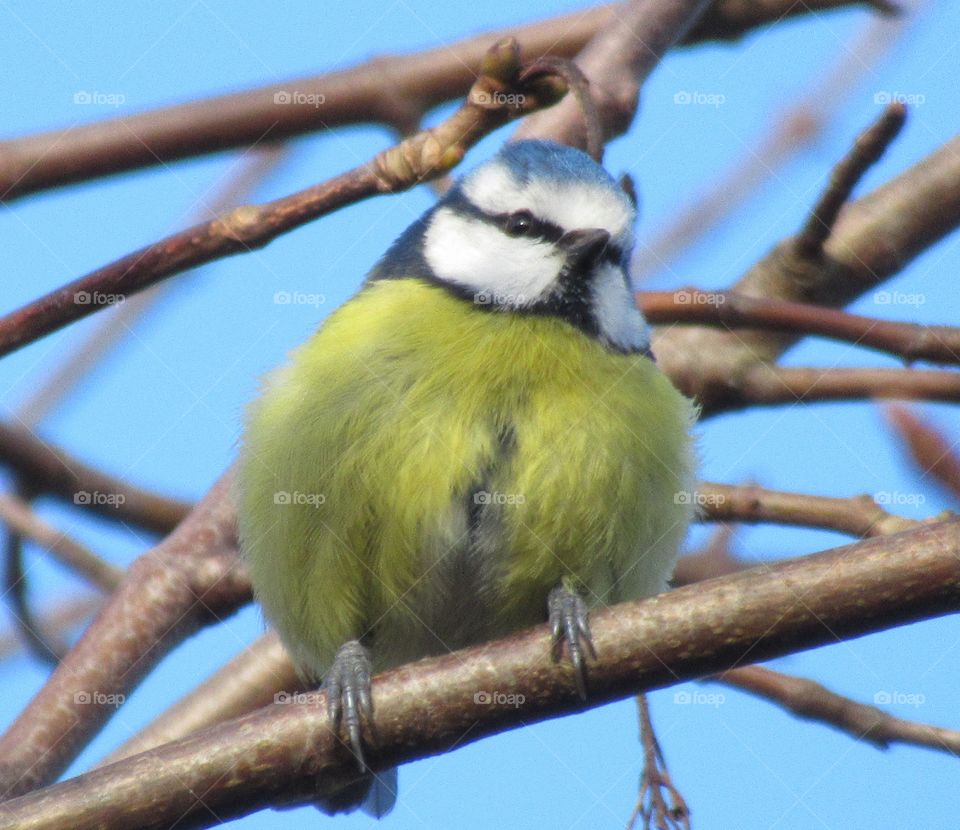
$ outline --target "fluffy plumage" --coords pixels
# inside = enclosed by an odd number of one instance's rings
[[[623,268],[632,240],[633,206],[608,175],[581,152],[541,142],[522,142],[471,174],[397,240],[357,295],[329,317],[315,336],[272,376],[250,411],[241,459],[238,494],[241,536],[259,601],[300,666],[313,677],[324,677],[341,645],[355,639],[369,647],[376,670],[482,641],[546,620],[546,595],[560,583],[576,587],[594,607],[662,591],[687,524],[692,471],[689,431],[694,411],[649,358],[647,328],[635,306]]]

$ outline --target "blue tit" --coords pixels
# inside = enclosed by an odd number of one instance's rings
[[[648,326],[636,307],[626,268],[633,242],[634,204],[604,169],[581,151],[546,141],[515,142],[463,178],[393,243],[353,298],[329,316],[317,333],[269,377],[249,412],[239,463],[237,495],[241,539],[257,598],[303,674],[325,681],[334,723],[346,730],[360,758],[362,720],[370,715],[369,677],[375,671],[475,644],[548,620],[573,664],[571,681],[586,695],[584,661],[590,645],[587,610],[664,591],[691,515],[693,404],[676,390],[652,359]],[[390,808],[394,777],[367,780],[325,805],[329,811],[353,806],[366,795],[375,814]]]

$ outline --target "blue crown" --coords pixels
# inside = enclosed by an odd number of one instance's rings
[[[551,141],[539,140],[526,140],[507,144],[488,164],[503,163],[520,183],[524,184],[533,179],[539,179],[558,182],[576,181],[609,187],[619,192],[620,188],[606,170],[585,153],[577,149]],[[479,170],[488,165],[482,165]]]

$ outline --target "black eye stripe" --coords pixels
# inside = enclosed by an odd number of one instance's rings
[[[540,239],[552,242],[558,241],[563,235],[564,231],[558,226],[524,211],[519,213],[523,213],[529,223],[529,229],[521,235],[528,238]],[[505,213],[492,215],[486,217],[506,232],[509,224],[517,214]]]
[[[515,214],[510,213],[492,214],[487,214],[462,194],[459,198],[451,199],[450,206],[459,212],[469,215],[488,223],[495,225],[505,232],[507,221]],[[555,224],[537,217],[530,214],[530,219],[533,224],[530,232],[522,234],[525,238],[537,239],[554,243],[558,241],[564,235],[564,230]],[[624,257],[623,248],[610,242],[603,253],[602,260],[615,265],[622,265]]]

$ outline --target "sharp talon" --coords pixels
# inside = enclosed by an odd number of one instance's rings
[[[548,597],[548,610],[552,639],[552,655],[555,662],[562,656],[563,642],[567,643],[570,659],[574,673],[574,680],[579,697],[585,701],[587,697],[587,670],[585,653],[596,660],[596,652],[589,627],[588,610],[583,598],[562,585],[551,591]]]
[[[341,646],[324,680],[323,687],[327,692],[328,700],[327,704],[328,716],[335,732],[339,732],[342,725],[345,729],[352,749],[362,773],[368,772],[363,751],[363,729],[364,721],[373,734],[373,709],[370,691],[371,681],[370,660],[364,648],[354,640]]]

